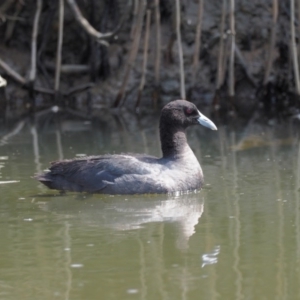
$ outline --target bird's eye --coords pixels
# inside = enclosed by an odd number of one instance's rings
[[[193,113],[193,109],[191,108],[186,108],[186,110],[185,110],[187,115],[189,115]]]

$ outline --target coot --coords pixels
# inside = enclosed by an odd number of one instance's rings
[[[201,188],[203,181],[203,175],[201,167],[193,152],[188,145],[185,132],[186,128],[192,125],[200,124],[213,130],[218,130],[213,122],[200,113],[193,103],[183,100],[176,100],[169,103],[162,109],[159,126],[162,154],[161,158],[151,156],[143,154],[128,154],[92,156],[78,159],[67,160],[52,162],[49,171],[43,174],[38,174],[35,178],[51,189],[63,191],[70,191],[96,193],[111,194],[136,194],[159,193],[170,193],[178,191],[186,191]]]

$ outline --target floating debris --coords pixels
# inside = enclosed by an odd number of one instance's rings
[[[82,268],[83,266],[83,264],[71,264],[71,267],[74,268]]]
[[[127,292],[129,294],[137,294],[139,292],[138,289],[128,289]]]

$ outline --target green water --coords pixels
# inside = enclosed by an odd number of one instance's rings
[[[39,124],[38,128],[31,124],[28,120],[1,131],[0,150],[0,299],[44,300],[51,299],[269,299],[300,299],[300,159],[299,128],[290,124],[274,127],[253,126],[237,132],[230,128],[220,127],[218,133],[199,127],[189,130],[189,141],[203,167],[206,184],[200,192],[174,196],[110,196],[77,194],[71,193],[61,196],[57,192],[49,190],[31,178],[33,174],[48,167],[48,162],[60,158],[68,158],[84,154],[98,154],[118,152],[145,152],[155,155],[160,153],[156,123],[149,119],[142,123],[132,121],[120,127],[120,123],[113,119],[108,123],[74,121]],[[7,135],[15,129],[14,134]]]

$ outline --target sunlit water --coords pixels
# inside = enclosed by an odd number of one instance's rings
[[[68,193],[64,195],[49,190],[31,178],[33,174],[47,168],[49,161],[83,155],[125,152],[145,152],[155,155],[160,155],[157,128],[157,123],[152,120],[137,121],[131,118],[130,122],[107,118],[109,122],[59,121],[43,118],[36,126],[28,120],[1,131],[0,150],[0,299],[46,300],[51,299],[260,299],[300,299],[300,169],[299,127],[293,124],[272,127],[251,126],[240,132],[221,126],[217,133],[199,127],[189,130],[190,144],[201,162],[205,175],[205,187],[199,192],[182,195],[109,196]]]

